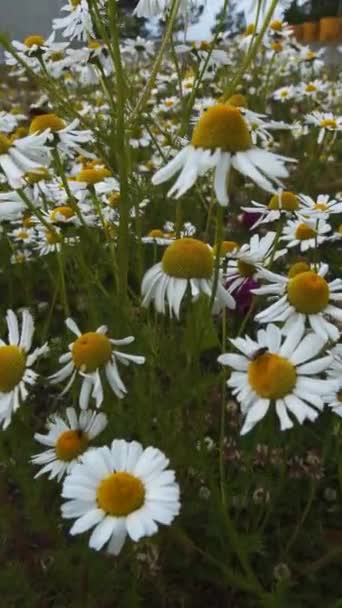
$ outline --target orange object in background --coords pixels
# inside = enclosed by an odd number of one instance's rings
[[[304,31],[303,24],[294,24],[291,26],[295,37],[296,37],[297,41],[303,41]]]
[[[321,42],[335,42],[339,40],[341,23],[341,18],[335,17],[325,17],[320,19],[320,38],[319,38]]]
[[[320,23],[317,21],[314,21],[310,22],[304,22],[303,27],[303,41],[307,43],[315,42],[319,40],[320,38]]]

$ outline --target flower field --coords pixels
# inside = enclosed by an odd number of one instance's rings
[[[192,8],[190,0],[140,0],[128,16],[114,0],[69,0],[53,21],[48,39],[35,32],[19,43],[0,34],[6,58],[0,79],[1,340],[0,345],[0,531],[1,557],[0,593],[6,608],[143,608],[298,608],[341,608],[342,512],[342,122],[341,71],[327,61],[326,48],[314,49],[297,41],[277,0],[257,0],[246,28],[232,36],[226,26],[231,4],[226,0],[211,39],[193,42],[179,34]],[[126,36],[127,24],[160,17],[161,38]]]

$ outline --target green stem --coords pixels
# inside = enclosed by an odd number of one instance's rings
[[[210,310],[214,303],[216,295],[219,278],[221,256],[220,255],[223,239],[223,229],[224,209],[221,205],[217,204],[216,227],[215,246],[216,250],[213,286],[210,303]]]
[[[272,2],[266,16],[262,27],[260,32],[256,38],[254,44],[250,48],[236,75],[226,89],[223,95],[224,99],[228,99],[235,91],[237,86],[239,83],[241,78],[246,72],[250,65],[254,60],[262,43],[264,35],[270,23],[275,9],[279,1],[280,0],[272,0]]]
[[[66,318],[70,317],[70,312],[68,303],[66,287],[64,269],[64,263],[62,249],[62,243],[60,248],[57,252],[57,258],[58,266],[60,281],[61,293],[61,297],[64,313]]]
[[[172,36],[173,26],[177,15],[181,0],[173,0],[166,28],[162,42],[154,64],[152,70],[150,77],[145,87],[143,92],[134,109],[130,119],[130,124],[132,124],[140,115],[143,111],[146,104],[150,96],[151,91],[155,83],[156,77],[159,71],[166,48]]]
[[[115,67],[117,90],[117,126],[116,141],[118,153],[117,154],[117,161],[119,169],[120,183],[120,214],[118,244],[119,284],[119,292],[124,303],[128,296],[129,243],[129,179],[128,170],[129,164],[128,151],[126,139],[126,122],[125,113],[126,97],[125,93],[126,89],[120,49],[120,35],[118,23],[118,12],[116,0],[109,0],[108,5],[108,12],[110,23],[112,36],[111,40],[113,52],[113,59]]]

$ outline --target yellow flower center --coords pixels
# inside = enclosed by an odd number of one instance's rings
[[[111,207],[115,208],[119,206],[120,202],[120,192],[113,192],[108,198],[108,202]]]
[[[306,54],[305,59],[308,60],[312,60],[316,58],[316,53],[312,51],[308,51]]]
[[[229,253],[233,252],[234,250],[238,249],[239,246],[237,242],[233,241],[223,241],[220,246],[219,250],[219,254],[221,258],[222,257]],[[213,255],[216,256],[217,254],[218,249],[218,245],[216,243],[213,247]]]
[[[337,123],[335,119],[331,118],[328,118],[321,120],[320,125],[322,128],[335,129],[336,129],[337,125]]]
[[[252,142],[247,123],[238,108],[228,104],[218,103],[207,110],[200,119],[194,129],[192,139],[192,145],[196,148],[212,149],[213,150],[219,148],[228,152],[234,152],[247,150],[252,147]]]
[[[73,217],[75,215],[73,209],[69,206],[59,206],[61,207],[57,207],[50,212],[50,217],[51,221],[59,221],[61,215],[64,219],[69,219]]]
[[[49,179],[49,174],[47,169],[43,167],[40,169],[35,171],[27,172],[25,174],[25,180],[26,180],[28,184],[32,185],[41,181]]]
[[[327,204],[323,203],[317,203],[314,205],[314,209],[316,210],[323,211],[327,211],[329,208]]]
[[[95,39],[90,39],[88,43],[88,47],[93,50],[95,50],[101,48],[102,44],[101,42]]]
[[[69,0],[72,7],[76,8],[76,7],[80,4],[81,0]]]
[[[251,23],[252,24],[248,24],[244,32],[244,35],[247,36],[252,35],[256,30],[254,22],[253,24]]]
[[[189,279],[192,278],[210,278],[213,272],[214,258],[211,250],[206,244],[198,240],[190,238],[185,238],[177,240],[166,248],[162,260],[162,267],[165,273],[172,277]]]
[[[105,335],[94,332],[89,332],[81,335],[74,343],[72,349],[72,358],[76,368],[88,372],[92,372],[105,365],[110,360],[112,352],[112,346],[110,340]]]
[[[312,83],[308,83],[310,84],[306,85],[305,90],[307,92],[313,92],[317,91],[317,87]]]
[[[17,238],[24,240],[28,238],[29,236],[29,234],[24,230],[19,230],[16,235]]]
[[[340,402],[342,402],[342,390],[340,390],[337,394],[337,400]]]
[[[199,46],[199,50],[205,51],[209,51],[210,47],[210,44],[206,41],[201,41]]]
[[[47,129],[49,129],[53,132],[57,132],[65,127],[65,122],[59,117],[53,113],[49,113],[47,114],[43,114],[35,117],[32,121],[30,125],[29,133],[32,134],[37,133],[41,133]]]
[[[54,245],[58,243],[62,240],[60,235],[54,230],[46,230],[45,233],[46,239],[49,245]]]
[[[273,195],[268,205],[268,209],[275,210],[282,209],[291,212],[297,210],[299,207],[299,200],[297,196],[292,192],[288,191],[284,191],[280,194]]]
[[[227,101],[227,103],[233,106],[246,108],[248,107],[248,103],[246,98],[243,94],[236,93],[231,96]]]
[[[284,98],[288,97],[289,91],[288,89],[284,89],[280,92],[280,96]]]
[[[44,45],[45,41],[44,37],[40,35],[33,35],[26,37],[24,40],[24,45],[29,48],[36,46],[40,47],[40,46]]]
[[[315,238],[316,235],[316,231],[310,226],[304,223],[300,223],[302,224],[299,224],[296,230],[295,235],[296,239],[301,240],[299,241]]]
[[[142,507],[145,497],[145,489],[141,480],[129,473],[125,472],[117,472],[111,474],[100,483],[97,489],[97,501],[98,507],[108,514],[117,517],[121,517],[126,516]]]
[[[22,127],[18,127],[11,136],[12,141],[19,139],[28,135],[28,128],[23,126]]]
[[[107,168],[103,167],[96,168],[89,168],[81,170],[75,179],[79,182],[83,182],[92,185],[102,181],[106,178],[111,176],[111,172]]]
[[[56,51],[50,55],[50,60],[54,61],[55,62],[62,60],[64,57],[63,52],[59,51],[60,52]]]
[[[340,234],[342,234],[342,224],[340,224],[337,229],[337,232]]]
[[[256,271],[256,270],[255,266],[246,262],[242,260],[238,260],[238,269],[240,273],[243,277],[253,277]]]
[[[88,439],[87,434],[80,430],[69,430],[61,434],[56,443],[55,447],[56,455],[60,460],[69,462],[81,455],[83,453],[84,453],[88,446]]]
[[[26,228],[30,228],[34,226],[34,221],[32,217],[33,216],[28,216],[23,219],[22,223],[25,229]]]
[[[279,20],[273,20],[270,24],[270,29],[271,29],[278,32],[283,30],[283,23]]]
[[[11,146],[12,144],[11,140],[5,135],[2,133],[0,133],[0,155],[2,154],[6,154]]]
[[[263,398],[276,400],[282,398],[291,393],[296,383],[297,374],[294,366],[289,360],[276,354],[264,353],[249,364],[248,371],[248,379],[251,386],[258,396]]]
[[[160,229],[154,229],[150,231],[149,230],[148,237],[155,238],[163,238],[164,236],[164,232]]]
[[[271,46],[273,51],[276,52],[281,52],[283,49],[283,44],[278,41],[274,42],[273,42]]]
[[[322,312],[328,306],[330,294],[330,290],[328,284],[325,279],[314,272],[310,270],[302,272],[291,278],[288,284],[288,300],[293,305],[297,312],[305,314],[316,314]]]
[[[292,278],[301,273],[305,272],[310,271],[310,265],[305,262],[301,261],[294,264],[289,268],[288,275],[289,278]]]
[[[12,391],[21,381],[25,371],[26,363],[26,357],[24,351],[17,346],[11,345],[6,346],[0,346],[0,392],[5,393]]]

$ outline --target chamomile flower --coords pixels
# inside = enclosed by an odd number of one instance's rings
[[[209,246],[201,241],[191,238],[178,239],[168,246],[163,255],[161,262],[156,264],[145,273],[141,289],[143,298],[142,305],[148,307],[153,300],[156,310],[165,315],[167,303],[170,316],[174,315],[179,318],[181,305],[189,288],[193,300],[197,299],[201,294],[211,297],[214,286],[214,256]],[[219,277],[217,288],[215,309],[224,307],[235,308],[235,300],[226,292],[221,283],[221,277]]]
[[[260,214],[253,227],[254,229],[260,224],[273,222],[280,219],[281,215],[290,216],[300,209],[300,201],[298,195],[290,191],[284,191],[282,190],[272,196],[267,205],[262,204],[255,201],[251,201],[253,207],[245,207],[241,208],[246,212],[251,213],[256,213]]]
[[[288,85],[290,86],[285,86],[281,87],[275,91],[273,93],[273,99],[277,101],[279,101],[283,103],[288,101],[292,99],[296,96],[296,89],[294,85]]]
[[[48,138],[48,133],[35,134],[13,140],[0,132],[0,168],[5,175],[9,184],[13,188],[19,188],[25,185],[24,180],[24,175],[28,172],[34,172],[48,166],[50,162],[50,156],[49,151],[45,144]]]
[[[242,412],[245,418],[241,433],[243,435],[249,432],[267,413],[271,405],[275,406],[276,413],[279,419],[282,431],[293,427],[293,422],[288,413],[292,414],[301,425],[306,419],[314,421],[322,410],[328,394],[336,389],[336,380],[321,379],[319,375],[327,370],[332,360],[330,355],[317,358],[321,352],[325,341],[314,333],[310,333],[304,336],[305,328],[297,322],[284,339],[279,328],[270,323],[265,330],[258,330],[256,342],[248,336],[231,340],[232,345],[243,354],[223,354],[217,359],[221,364],[227,366],[233,370],[227,383],[240,403]]]
[[[61,18],[55,18],[53,21],[53,30],[63,30],[62,33],[63,37],[73,39],[86,41],[88,37],[94,37],[93,27],[88,5],[87,0],[69,0],[69,3],[63,6],[60,10],[70,13],[66,16]]]
[[[248,243],[243,244],[240,248],[235,249],[235,251],[228,253],[228,259],[227,268],[224,275],[227,280],[228,288],[231,293],[239,289],[252,278],[258,279],[260,266],[267,266],[272,256],[277,259],[286,253],[286,249],[273,251],[276,244],[276,232],[268,232],[264,237],[260,237],[258,234],[254,234]]]
[[[56,114],[50,113],[39,115],[33,119],[30,126],[30,134],[42,134],[47,133],[47,139],[56,145],[59,151],[69,156],[74,156],[76,152],[92,158],[93,155],[86,151],[80,144],[89,143],[92,139],[92,133],[88,130],[77,130],[79,122],[77,118],[68,125]]]
[[[342,213],[342,202],[334,199],[330,199],[329,195],[320,194],[314,199],[307,195],[301,194],[299,195],[300,203],[300,207],[299,211],[302,216],[307,216],[313,218],[318,218],[326,220],[332,215]]]
[[[44,435],[39,433],[34,434],[34,439],[43,445],[48,447],[48,449],[32,457],[31,462],[36,465],[44,465],[35,476],[36,478],[44,474],[49,473],[49,479],[57,478],[59,482],[65,474],[70,472],[75,464],[79,461],[79,457],[91,446],[91,442],[107,427],[107,416],[102,413],[97,413],[90,410],[82,411],[78,416],[74,408],[70,407],[66,409],[66,420],[62,417],[58,415],[54,415],[47,421],[48,433]]]
[[[39,348],[30,353],[34,330],[34,322],[32,316],[28,310],[25,308],[22,312],[22,326],[20,331],[18,320],[16,315],[12,310],[8,310],[6,316],[9,344],[0,339],[0,425],[5,429],[9,426],[12,416],[23,402],[27,399],[28,395],[27,385],[32,386],[36,381],[38,374],[31,369],[32,366],[40,356],[48,352],[47,344]]]
[[[299,87],[300,92],[302,93],[303,97],[308,97],[315,98],[320,94],[318,93],[323,93],[327,90],[328,86],[328,84],[320,80],[317,79],[306,83],[302,83]]]
[[[322,264],[317,273],[304,263],[294,265],[290,270],[288,276],[280,275],[265,269],[260,269],[259,276],[270,283],[254,290],[255,294],[270,296],[277,299],[273,304],[256,315],[255,320],[260,323],[285,322],[282,331],[286,336],[294,324],[303,327],[309,325],[314,332],[326,341],[329,339],[337,341],[340,331],[332,321],[338,324],[342,322],[342,309],[335,305],[342,302],[342,280],[337,278],[330,282],[325,279],[328,272],[328,265]]]
[[[64,481],[62,495],[67,500],[62,507],[63,518],[76,520],[70,531],[71,535],[81,534],[93,528],[88,545],[98,551],[106,545],[109,553],[119,555],[128,534],[135,543],[145,536],[153,536],[158,530],[158,524],[170,525],[180,510],[180,491],[173,471],[167,468],[170,462],[159,449],[152,447],[144,448],[137,442],[127,442],[123,440],[114,440],[110,448],[106,446],[90,450],[81,457],[81,462],[74,467]]]
[[[332,238],[327,234],[331,232],[331,226],[322,219],[315,220],[311,218],[299,218],[296,220],[289,220],[283,229],[283,233],[281,237],[281,241],[286,241],[288,247],[294,247],[298,246],[302,252],[304,252],[311,248],[316,248],[330,238]]]
[[[82,334],[75,322],[70,317],[66,321],[67,328],[76,335],[77,339],[69,345],[69,351],[60,357],[59,362],[65,364],[63,368],[49,378],[53,384],[62,382],[67,378],[71,378],[62,393],[66,393],[72,385],[77,375],[82,376],[82,384],[79,397],[79,405],[81,409],[87,409],[91,396],[96,402],[96,407],[100,407],[103,401],[103,389],[101,375],[102,370],[112,390],[120,400],[126,395],[127,390],[119,374],[117,362],[119,362],[127,366],[131,363],[142,365],[145,361],[145,357],[129,354],[116,350],[115,346],[131,344],[134,340],[133,335],[116,341],[107,337],[107,326],[100,326],[94,333],[93,331]]]
[[[306,121],[307,123],[319,128],[318,139],[316,140],[321,144],[327,132],[336,133],[342,131],[342,116],[336,116],[330,112],[321,113],[323,112],[314,111],[306,116]]]
[[[152,182],[156,185],[164,182],[180,171],[180,175],[168,194],[178,198],[193,186],[198,177],[215,168],[214,188],[217,199],[221,205],[226,206],[229,201],[227,189],[227,181],[232,167],[255,182],[258,186],[267,191],[274,191],[273,182],[280,184],[279,178],[287,178],[288,172],[284,164],[284,160],[290,160],[256,147],[253,145],[248,125],[238,108],[229,104],[218,103],[207,110],[200,118],[194,129],[191,143],[182,150],[163,168],[154,175]]]

